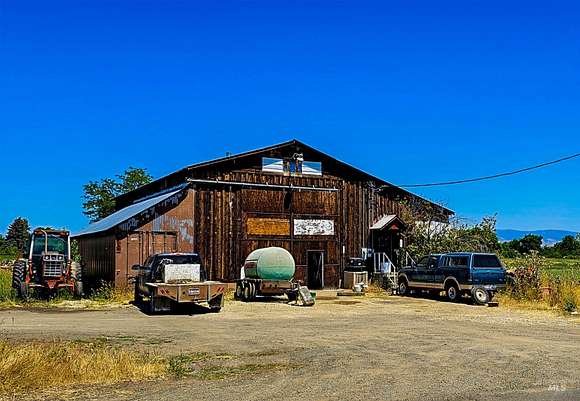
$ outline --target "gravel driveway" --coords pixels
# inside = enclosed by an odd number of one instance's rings
[[[136,349],[146,349],[168,355],[199,352],[228,354],[235,357],[209,366],[223,367],[223,377],[203,377],[196,375],[183,379],[79,389],[62,395],[68,399],[89,400],[260,400],[283,399],[329,400],[580,400],[580,320],[543,313],[455,304],[429,299],[392,297],[384,298],[335,298],[328,292],[318,292],[319,300],[314,308],[301,308],[274,301],[249,303],[229,302],[219,314],[148,316],[133,307],[100,311],[35,311],[13,310],[0,312],[0,331],[3,338],[58,339],[89,339],[100,336]]]

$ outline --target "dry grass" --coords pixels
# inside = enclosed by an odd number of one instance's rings
[[[161,358],[151,355],[146,355],[127,351],[117,347],[112,347],[102,342],[87,343],[67,342],[53,342],[13,343],[5,341],[0,341],[0,394],[16,394],[35,390],[86,384],[105,384],[126,381],[146,380],[164,376],[167,370],[167,363]]]

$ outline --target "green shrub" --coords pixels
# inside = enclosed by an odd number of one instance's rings
[[[10,301],[14,299],[15,295],[14,291],[12,288],[12,272],[7,269],[0,269],[0,301]]]

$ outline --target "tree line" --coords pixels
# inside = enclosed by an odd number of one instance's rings
[[[506,257],[518,257],[532,252],[536,252],[543,256],[550,258],[561,258],[580,257],[580,233],[575,237],[570,235],[566,236],[559,242],[551,246],[547,246],[543,245],[543,237],[539,235],[529,234],[522,238],[501,243],[500,248],[502,255]]]

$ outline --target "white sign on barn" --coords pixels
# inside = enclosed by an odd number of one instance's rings
[[[294,219],[294,235],[307,235],[311,236],[324,235],[334,235],[334,220],[310,219]]]

